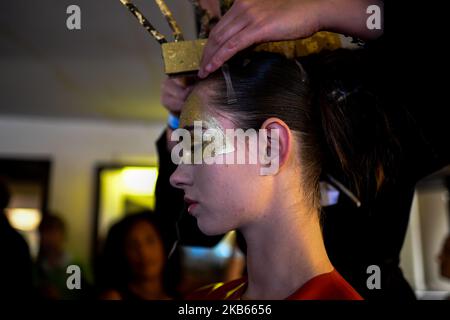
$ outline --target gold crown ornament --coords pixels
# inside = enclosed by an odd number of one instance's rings
[[[136,17],[139,22],[161,46],[164,65],[164,71],[168,76],[187,75],[196,73],[199,69],[203,51],[208,39],[199,39],[191,41],[185,41],[182,32],[172,13],[163,0],[155,0],[161,12],[171,28],[174,40],[173,42],[168,42],[165,36],[158,31],[130,0],[120,0],[123,5]],[[343,47],[352,47],[348,41],[342,41],[345,37],[336,33],[321,31],[307,38],[303,39],[288,41],[269,42],[260,44],[252,47],[252,50],[259,51],[268,51],[282,54],[289,58],[294,58],[304,56],[324,50],[333,50]]]
[[[167,75],[182,75],[198,71],[204,48],[207,39],[200,39],[192,41],[185,41],[180,27],[174,18],[172,13],[163,0],[155,0],[161,12],[166,19],[173,33],[174,42],[168,42],[164,35],[157,31],[157,30],[130,0],[120,0],[137,19],[142,26],[148,31],[155,40],[159,42],[161,46],[164,65],[164,70]]]

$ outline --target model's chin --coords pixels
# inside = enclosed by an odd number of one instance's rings
[[[223,227],[221,227],[212,223],[209,223],[201,220],[203,219],[201,217],[200,220],[197,216],[197,224],[200,231],[204,234],[208,236],[212,236],[221,235],[225,234],[228,230],[223,230]]]

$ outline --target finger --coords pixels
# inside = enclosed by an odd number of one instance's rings
[[[168,89],[163,92],[163,97],[168,97],[179,100],[184,101],[185,101],[193,89],[193,86],[191,86],[184,88],[174,86],[171,90],[168,90]]]
[[[178,92],[169,94],[168,97],[178,100],[185,102],[190,93],[190,91],[188,90],[183,90],[182,92]]]
[[[218,22],[214,27],[218,31],[222,32],[230,26],[232,21],[238,16],[242,15],[245,11],[249,9],[249,5],[245,3],[243,4],[241,0],[236,0],[232,5],[228,11],[222,16]]]
[[[194,85],[190,85],[192,86],[188,86],[185,90],[185,94],[186,94],[185,98],[186,100],[189,95],[190,95],[194,88]]]
[[[209,35],[209,40],[219,40],[219,45],[226,41],[221,39],[221,35],[224,35],[226,33],[230,33],[230,29],[235,27],[236,22],[243,20],[242,17],[246,17],[246,12],[247,13],[251,6],[248,2],[245,2],[236,0],[231,7],[226,13],[219,21],[214,27]],[[237,32],[231,32],[232,35]],[[238,17],[242,18],[237,19]]]
[[[242,30],[246,28],[251,22],[250,18],[245,15],[241,15],[236,17],[231,21],[227,28],[215,29],[220,26],[218,25],[214,28],[211,33],[204,50],[200,67],[200,72],[204,72],[205,67],[210,63],[212,58],[221,47],[231,38],[235,36]]]
[[[171,81],[165,82],[162,91],[163,93],[167,93],[167,94],[175,96],[184,97],[186,96],[186,91],[187,93],[189,89],[190,91],[190,86],[186,87],[184,86],[180,86],[179,83],[172,80]]]
[[[215,26],[209,35],[207,44],[206,45],[203,56],[209,60],[211,53],[215,53],[222,43],[216,43],[216,41],[221,40],[216,38],[216,36],[219,36],[227,31],[230,27],[234,29],[234,23],[237,17],[244,15],[246,11],[250,9],[251,5],[248,1],[235,0],[231,7]],[[233,32],[228,32],[227,38],[233,35],[236,31]],[[206,59],[202,59],[201,68],[207,65],[202,62]]]
[[[229,59],[237,53],[242,50],[247,48],[252,45],[259,42],[263,39],[263,35],[262,28],[258,25],[253,25],[255,26],[248,27],[242,30],[235,36],[231,38],[221,46],[221,47],[214,55],[209,63],[202,72],[199,72],[199,78],[205,78],[211,73],[215,71],[220,67]]]
[[[187,86],[179,96],[181,100],[185,101],[188,97],[192,91],[193,90],[193,86],[189,86],[188,88]]]
[[[178,88],[185,89],[184,80],[180,78],[166,78],[164,82],[163,83],[163,87],[164,85],[166,89],[171,90]]]
[[[164,107],[170,111],[176,114],[180,113],[184,104],[185,101],[177,98],[173,96],[164,96],[161,101]]]

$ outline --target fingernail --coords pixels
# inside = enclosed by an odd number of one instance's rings
[[[213,67],[212,66],[211,62],[210,65],[209,63],[206,67],[206,71],[208,72],[211,72]]]

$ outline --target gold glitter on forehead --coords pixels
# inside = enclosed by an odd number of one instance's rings
[[[188,98],[183,108],[180,118],[180,127],[183,128],[193,126],[195,121],[202,121],[202,127],[205,129],[216,129],[225,132],[217,118],[212,115],[207,109],[204,104],[204,103],[198,93],[193,92]]]
[[[216,155],[228,153],[234,151],[234,147],[232,143],[226,135],[225,131],[216,117],[215,117],[209,112],[207,110],[200,96],[194,91],[188,98],[183,108],[180,118],[180,128],[189,128],[190,129],[194,127],[196,121],[201,121],[202,129],[208,130],[202,134],[204,139],[210,140],[211,139],[219,138],[221,142],[216,147],[214,154]],[[209,143],[204,143],[203,147],[205,148]],[[212,129],[212,133],[209,129]]]
[[[188,126],[193,126],[195,121],[205,121],[203,113],[202,102],[199,96],[194,92],[187,99],[180,116],[180,128],[184,128]]]

